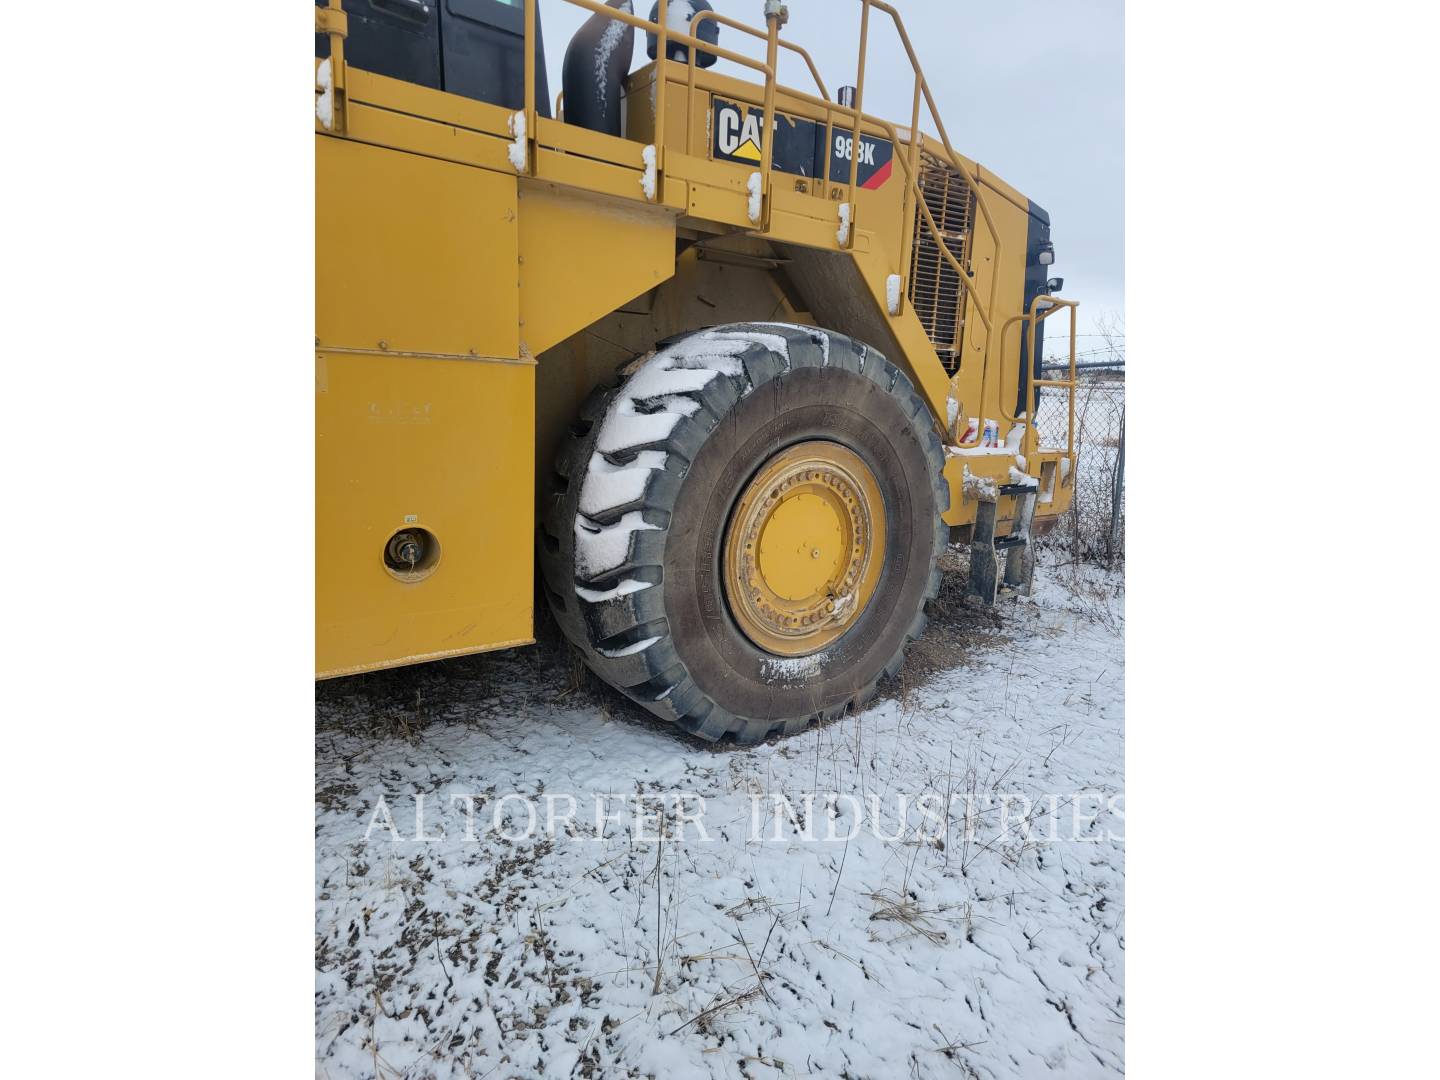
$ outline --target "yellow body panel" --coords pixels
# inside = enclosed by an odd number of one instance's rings
[[[519,222],[523,263],[519,266],[522,350],[536,356],[672,276],[675,269],[675,213],[663,209],[578,193],[557,185],[525,181],[521,192]],[[632,181],[639,192],[639,172]],[[577,236],[585,236],[585,243],[575,243]]]
[[[317,138],[316,260],[317,336],[322,347],[509,358],[518,358],[518,239],[515,177],[412,154],[398,153],[352,141],[321,136]]]
[[[317,352],[316,463],[316,589],[317,673],[324,677],[523,643],[532,640],[533,566],[533,468],[534,364],[330,352]],[[440,558],[430,576],[413,584],[397,580],[383,563],[384,545],[395,532],[418,525],[439,540]]]

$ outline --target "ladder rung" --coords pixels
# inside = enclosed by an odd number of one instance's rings
[[[999,486],[998,490],[999,496],[1019,496],[1038,492],[1038,488],[1034,485],[1028,484],[1008,484]]]
[[[996,538],[994,542],[994,546],[997,551],[1006,550],[1013,548],[1025,546],[1028,542],[1025,536],[1011,535]]]

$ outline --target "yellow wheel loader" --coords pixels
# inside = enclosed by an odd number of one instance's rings
[[[533,643],[537,596],[599,677],[653,713],[706,740],[757,741],[866,704],[924,629],[946,542],[969,534],[972,593],[993,604],[1001,588],[1029,589],[1035,535],[1069,507],[1074,463],[1074,302],[1058,298],[1047,214],[951,145],[900,15],[889,3],[861,0],[855,83],[831,95],[808,51],[781,33],[789,14],[778,0],[750,0],[764,21],[752,26],[699,0],[659,0],[646,12],[626,0],[557,0],[590,13],[565,50],[563,85],[550,97],[538,0],[316,0],[317,677],[330,677]],[[903,125],[865,112],[866,72],[914,91]],[[1068,313],[1069,376],[1046,380],[1039,365],[1046,319]],[[1042,390],[1070,411],[1065,443],[1045,446],[1033,421]],[[782,86],[776,74],[782,49],[807,67],[813,85]],[[891,26],[900,48],[880,64],[870,58],[872,29]],[[639,34],[650,62],[630,70]]]

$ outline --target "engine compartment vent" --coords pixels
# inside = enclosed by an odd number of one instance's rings
[[[958,275],[945,257],[921,214],[917,212],[915,237],[909,285],[909,300],[948,374],[953,376],[959,368],[963,335],[963,311],[964,291]],[[961,173],[930,154],[922,154],[919,182],[922,195],[948,250],[962,267],[970,270],[970,248],[975,199],[973,192]]]

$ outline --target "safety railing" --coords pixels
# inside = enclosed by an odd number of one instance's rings
[[[978,301],[973,282],[973,273],[960,265],[941,235],[926,207],[918,185],[920,101],[923,96],[931,122],[940,138],[949,164],[962,175],[975,194],[977,207],[985,221],[995,250],[989,297],[981,320],[987,329],[985,354],[988,367],[991,320],[994,311],[1004,252],[999,235],[976,171],[955,151],[901,16],[893,6],[880,0],[860,0],[863,5],[859,70],[857,78],[856,107],[860,109],[863,96],[869,12],[872,7],[889,16],[901,41],[915,76],[915,87],[912,108],[910,151],[907,174],[911,179],[910,197],[916,199],[924,214],[928,227],[970,296]],[[851,195],[853,199],[857,162],[852,159]],[[902,254],[908,259],[910,241]],[[855,131],[858,140],[860,126],[857,120]]]
[[[1075,434],[1076,388],[1078,384],[1077,357],[1077,331],[1076,316],[1079,302],[1042,294],[1033,300],[1029,312],[1011,317],[1002,326],[999,344],[1002,358],[1000,378],[1000,414],[1007,423],[1025,425],[1020,452],[1029,463],[1038,447],[1039,434],[1036,420],[1039,392],[1043,387],[1067,390],[1067,436],[1065,455],[1073,457],[1075,453]],[[1068,380],[1033,379],[1034,359],[1030,361],[1032,370],[1022,381],[1028,388],[1026,395],[1027,405],[1024,415],[1013,414],[1005,403],[1003,362],[1005,341],[1011,327],[1023,323],[1028,327],[1030,348],[1035,351],[1039,324],[1060,310],[1068,310],[1070,317]],[[989,382],[987,369],[982,386],[982,402]],[[1049,305],[1043,309],[1038,306],[1043,302]]]

